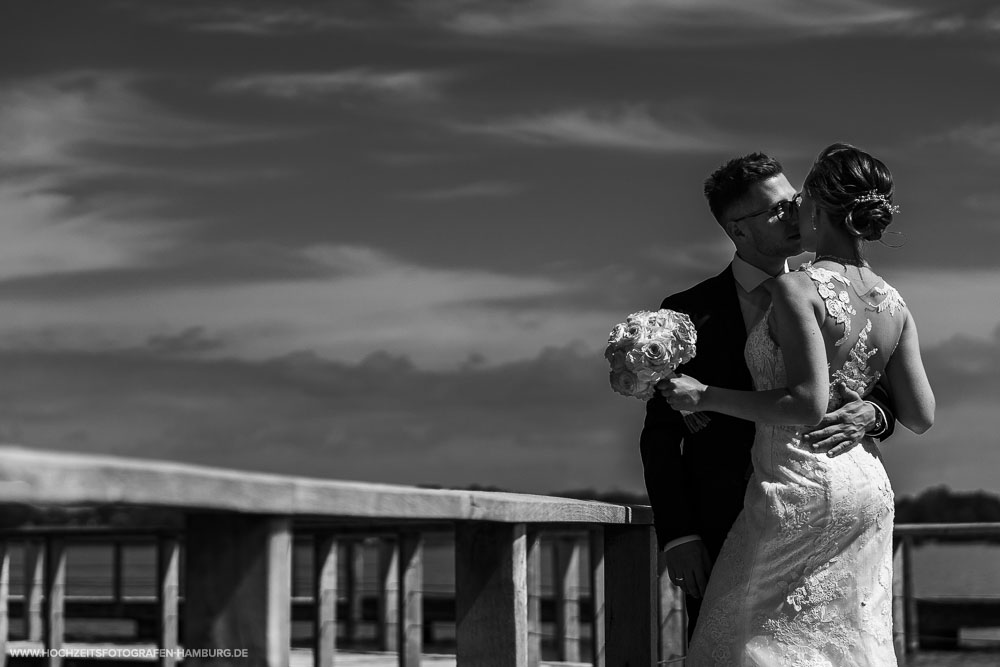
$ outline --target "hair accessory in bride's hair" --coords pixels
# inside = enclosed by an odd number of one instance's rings
[[[895,214],[900,211],[900,207],[892,203],[887,196],[875,190],[872,190],[854,199],[854,204],[873,201],[882,203],[887,207],[890,213]]]

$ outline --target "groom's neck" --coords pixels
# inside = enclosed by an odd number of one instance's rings
[[[776,276],[784,272],[784,268],[786,263],[786,258],[776,258],[759,255],[748,257],[744,254],[737,251],[737,255],[746,262],[771,276]]]

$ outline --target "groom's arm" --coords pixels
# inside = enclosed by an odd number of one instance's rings
[[[814,450],[825,451],[831,458],[852,450],[866,435],[883,440],[889,437],[894,430],[896,419],[892,409],[887,389],[879,382],[864,399],[854,392],[845,388],[844,395],[848,399],[842,407],[827,414],[814,430],[805,434],[803,438]]]
[[[671,409],[662,396],[658,395],[647,402],[645,419],[640,438],[640,447],[645,485],[653,513],[658,544],[660,548],[677,539],[696,534],[696,530],[693,522],[693,509],[687,496],[681,456],[681,443],[686,432],[680,413]]]

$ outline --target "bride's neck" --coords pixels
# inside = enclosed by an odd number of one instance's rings
[[[842,234],[826,234],[818,238],[815,252],[817,257],[826,256],[859,261],[863,260],[860,243],[852,237]]]

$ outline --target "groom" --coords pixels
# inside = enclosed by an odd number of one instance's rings
[[[763,317],[771,301],[765,282],[788,270],[786,258],[802,252],[798,224],[798,197],[777,160],[758,152],[731,160],[714,172],[705,182],[705,193],[712,213],[736,247],[735,259],[718,275],[665,299],[660,307],[689,313],[697,329],[697,355],[681,370],[712,386],[744,390],[754,389],[743,355],[747,332]],[[754,423],[717,413],[697,413],[683,417],[659,395],[649,401],[640,441],[645,482],[653,513],[658,543],[670,577],[686,594],[690,636],[693,631],[711,568],[741,508],[751,465],[750,451],[754,438]],[[850,450],[866,433],[883,439],[892,433],[895,421],[885,391],[879,386],[866,401],[851,392],[848,396],[854,399],[827,416],[805,440],[834,456]]]

